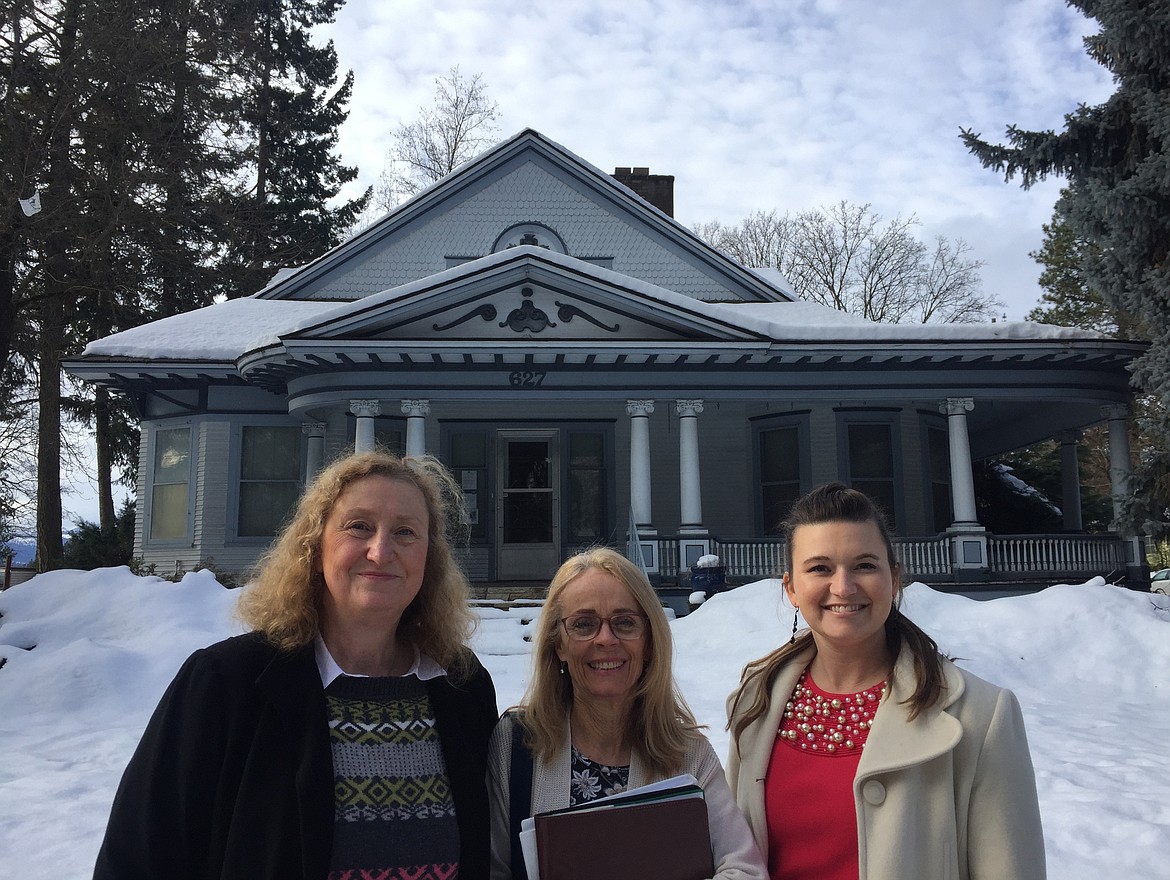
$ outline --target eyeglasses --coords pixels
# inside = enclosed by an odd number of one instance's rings
[[[561,622],[569,638],[576,641],[587,641],[597,637],[603,623],[607,623],[612,634],[617,638],[623,640],[632,640],[642,636],[646,626],[646,616],[634,613],[626,613],[604,618],[594,614],[578,614],[562,618]]]

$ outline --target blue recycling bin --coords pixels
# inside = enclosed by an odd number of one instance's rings
[[[726,566],[712,566],[710,567],[695,567],[691,569],[690,580],[692,590],[704,590],[710,594],[725,589],[726,585]]]

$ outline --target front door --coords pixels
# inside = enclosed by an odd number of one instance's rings
[[[497,577],[501,580],[549,580],[560,560],[560,491],[559,432],[555,430],[533,431],[500,431],[497,500]]]

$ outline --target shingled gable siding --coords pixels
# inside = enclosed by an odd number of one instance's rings
[[[448,256],[484,256],[490,253],[497,236],[517,223],[538,222],[554,230],[563,239],[572,257],[613,257],[612,270],[700,299],[727,299],[728,292],[659,240],[650,237],[545,169],[529,162],[487,185],[447,211],[428,217],[409,233],[377,246],[369,257],[349,263],[308,295],[319,298],[365,296],[446,270]]]

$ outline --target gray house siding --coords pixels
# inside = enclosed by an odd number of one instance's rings
[[[194,544],[202,549],[202,562],[212,557],[217,564],[231,567],[226,552],[225,540],[229,487],[227,477],[229,468],[230,442],[230,422],[218,420],[206,420],[201,423],[198,465],[196,483],[198,487],[194,521]]]
[[[923,474],[926,461],[921,445],[922,433],[920,415],[915,409],[903,408],[901,412],[900,429],[901,434],[900,443],[902,451],[900,485],[907,487],[917,487],[925,485]],[[922,535],[927,534],[926,507],[922,493],[918,491],[903,492],[905,521],[900,531],[904,535]]]
[[[449,257],[479,257],[489,254],[500,235],[514,225],[537,221],[560,237],[570,254],[585,260],[607,258],[611,269],[702,300],[737,299],[719,280],[705,273],[668,241],[631,217],[617,215],[594,194],[583,191],[563,172],[529,161],[432,212],[408,229],[390,235],[327,279],[298,293],[302,297],[325,299],[353,299],[417,280],[447,269]]]
[[[838,432],[835,414],[830,406],[817,406],[812,408],[810,415],[810,444],[812,453],[811,472],[811,484],[809,488],[839,479]]]

